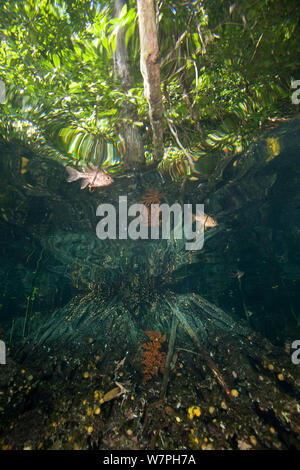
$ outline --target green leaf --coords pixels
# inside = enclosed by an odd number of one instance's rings
[[[60,66],[60,59],[58,55],[56,54],[54,54],[53,57],[53,62],[56,68],[59,68]]]

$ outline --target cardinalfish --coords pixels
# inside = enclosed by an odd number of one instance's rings
[[[192,220],[194,221],[198,221],[204,224],[204,230],[210,227],[215,227],[218,225],[216,221],[210,216],[204,213],[201,214],[193,215],[192,216]]]
[[[108,174],[92,165],[91,164],[92,169],[88,169],[84,172],[81,172],[72,167],[67,166],[66,169],[69,175],[66,182],[72,182],[81,179],[83,180],[81,184],[81,190],[86,189],[84,188],[89,187],[89,191],[92,192],[97,188],[110,185],[114,182],[113,178]]]

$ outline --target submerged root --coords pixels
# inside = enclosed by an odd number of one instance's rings
[[[171,361],[173,356],[176,336],[177,322],[177,318],[173,314],[172,320],[170,336],[166,361],[164,373],[162,383],[161,391],[160,395],[160,399],[163,400],[165,399],[167,386],[169,378],[170,368]]]
[[[179,321],[194,343],[200,351],[201,355],[220,384],[225,391],[228,396],[230,393],[225,381],[219,371],[216,365],[210,356],[208,352],[201,344],[197,336],[189,324],[183,312],[179,310],[176,306],[171,304],[168,302],[169,306],[171,310],[177,317]]]

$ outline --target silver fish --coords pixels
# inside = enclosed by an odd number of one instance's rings
[[[202,222],[204,225],[204,230],[207,228],[212,227],[216,227],[218,224],[212,217],[204,213],[200,215],[192,215],[192,220]]]
[[[68,183],[75,181],[79,179],[83,179],[81,186],[82,190],[89,186],[89,189],[91,192],[98,187],[107,186],[113,183],[114,181],[112,177],[103,171],[91,165],[93,169],[88,169],[84,172],[81,172],[72,167],[67,166],[66,169],[69,175],[67,179]]]

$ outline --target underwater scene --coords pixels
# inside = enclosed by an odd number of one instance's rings
[[[111,451],[151,451],[300,450],[300,102],[299,5],[295,2],[202,0],[190,1],[117,0],[111,1],[25,0],[21,2],[3,0],[0,15],[0,450],[70,450]]]

